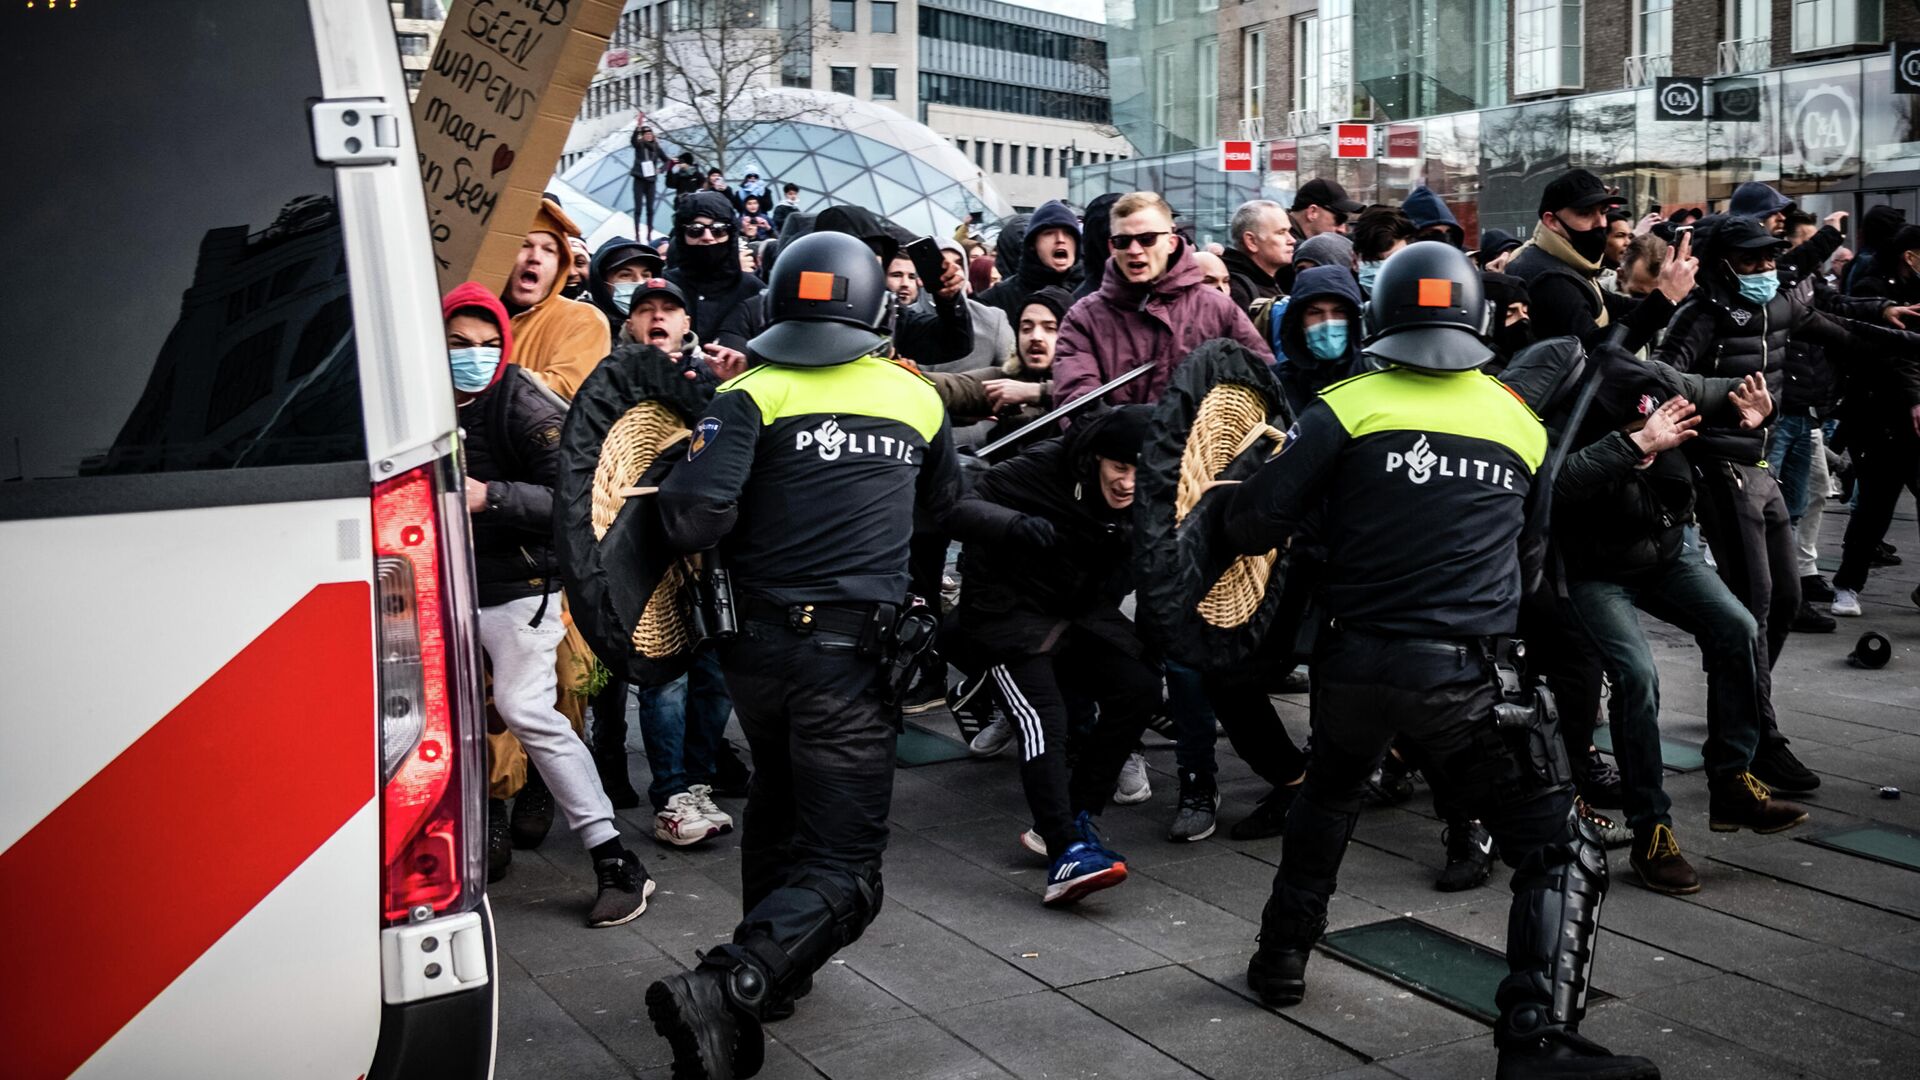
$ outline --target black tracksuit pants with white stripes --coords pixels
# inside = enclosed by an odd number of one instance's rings
[[[1055,653],[998,659],[990,671],[1023,744],[1022,780],[1038,833],[1046,840],[1050,856],[1056,857],[1077,838],[1072,831],[1072,819],[1082,810],[1100,813],[1110,797],[1120,771],[1162,699],[1162,676],[1156,666],[1131,656],[1097,636],[1070,627]],[[1084,737],[1072,769],[1067,762],[1068,695],[1091,700],[1098,705],[1098,717],[1091,732]]]

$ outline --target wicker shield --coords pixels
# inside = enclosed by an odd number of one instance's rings
[[[1254,655],[1279,609],[1287,561],[1279,551],[1236,558],[1219,573],[1218,539],[1207,534],[1206,519],[1189,515],[1212,480],[1244,480],[1282,450],[1287,425],[1282,394],[1263,358],[1236,343],[1218,339],[1199,346],[1179,365],[1155,410],[1150,438],[1142,450],[1136,478],[1135,554],[1138,588],[1136,616],[1168,656],[1203,671],[1231,667]]]
[[[589,375],[573,401],[561,437],[561,470],[555,486],[555,547],[574,620],[595,654],[621,679],[646,687],[676,679],[690,664],[693,641],[684,562],[667,542],[654,499],[624,494],[633,488],[656,487],[676,462],[684,459],[687,435],[707,403],[707,394],[677,371],[671,359],[652,346],[628,345],[619,347]]]

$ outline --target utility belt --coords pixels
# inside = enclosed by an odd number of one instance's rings
[[[905,603],[837,604],[817,603],[782,604],[759,596],[748,596],[739,606],[740,616],[750,621],[783,628],[799,635],[823,633],[852,638],[856,657],[879,661],[880,671],[877,689],[884,703],[897,706],[916,672],[935,658],[932,649],[939,620],[930,606],[920,597],[909,595]]]
[[[1557,706],[1552,693],[1540,679],[1528,680],[1524,675],[1525,643],[1520,639],[1503,635],[1485,638],[1483,647],[1494,676],[1498,698],[1493,710],[1495,728],[1517,760],[1530,771],[1536,780],[1553,788],[1572,783],[1572,773],[1566,749],[1559,733]]]

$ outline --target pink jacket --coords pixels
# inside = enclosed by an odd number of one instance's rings
[[[1198,344],[1217,338],[1231,338],[1272,362],[1272,350],[1254,329],[1247,315],[1225,294],[1204,285],[1201,271],[1187,243],[1179,240],[1164,274],[1144,286],[1127,283],[1114,267],[1108,266],[1100,289],[1079,300],[1067,314],[1061,326],[1053,369],[1055,403],[1067,403],[1149,360],[1156,369],[1112,393],[1106,401],[1111,405],[1157,402],[1175,369]]]

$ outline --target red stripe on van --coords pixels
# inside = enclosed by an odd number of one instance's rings
[[[377,794],[370,585],[351,582],[319,585],[0,857],[0,896],[19,918],[9,917],[9,973],[0,983],[0,1040],[9,1077],[65,1077],[80,1066]],[[378,932],[376,897],[365,896],[368,933]],[[377,992],[377,973],[369,973],[368,993]],[[59,716],[33,721],[59,725]]]

